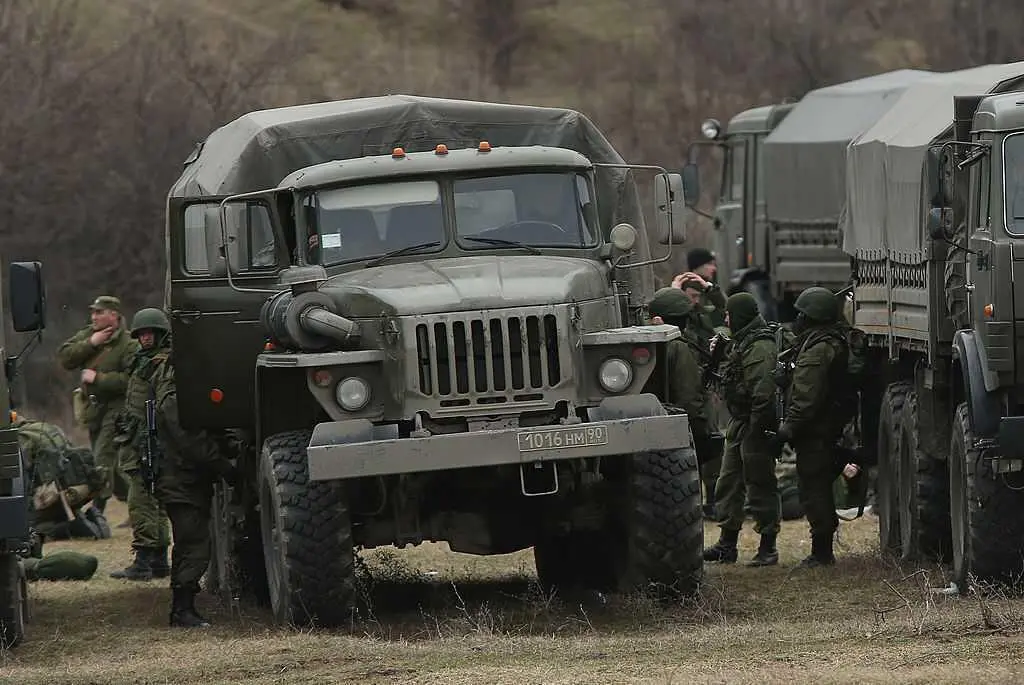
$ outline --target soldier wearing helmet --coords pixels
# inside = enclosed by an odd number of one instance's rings
[[[167,515],[159,500],[145,487],[140,471],[140,454],[146,434],[146,404],[170,356],[170,325],[164,313],[158,309],[148,308],[137,311],[131,322],[130,335],[140,343],[132,363],[127,384],[125,405],[117,422],[118,467],[129,477],[128,509],[132,528],[132,546],[135,557],[131,565],[110,574],[113,578],[142,581],[166,577],[170,571],[167,559],[170,533]]]
[[[676,325],[683,336],[668,343],[664,360],[658,360],[658,366],[644,390],[657,396],[664,404],[681,408],[688,416],[706,494],[705,514],[711,515],[713,511],[720,458],[710,437],[709,419],[711,415],[709,394],[702,383],[702,358],[705,353],[701,342],[694,333],[691,319],[696,313],[690,299],[680,288],[666,287],[657,291],[648,306],[653,322]]]
[[[797,336],[793,346],[797,351],[787,393],[784,418],[778,432],[778,441],[789,443],[797,453],[797,471],[800,493],[812,535],[812,553],[800,563],[804,568],[834,564],[833,539],[838,524],[832,487],[835,478],[833,448],[836,441],[835,428],[829,414],[834,404],[831,394],[839,391],[846,371],[848,350],[836,330],[839,323],[840,309],[836,296],[827,288],[811,287],[802,292],[794,304],[798,314],[793,329]]]
[[[121,301],[115,296],[103,295],[96,298],[90,306],[91,322],[62,344],[57,353],[58,360],[64,369],[78,372],[74,405],[76,421],[87,430],[96,465],[106,473],[106,485],[93,501],[93,506],[102,513],[110,496],[116,492],[121,499],[125,488],[120,487],[125,479],[117,467],[117,452],[113,442],[115,430],[115,419],[123,405],[128,376],[128,370],[138,345],[124,330]]]
[[[153,399],[157,441],[159,446],[159,462],[155,482],[155,494],[170,520],[173,546],[170,580],[172,595],[169,625],[184,627],[207,627],[210,623],[198,613],[194,602],[200,588],[199,583],[210,562],[210,512],[214,478],[232,478],[232,466],[221,454],[215,442],[204,433],[184,431],[179,422],[169,324],[163,312],[156,309],[145,309],[138,312],[133,323],[133,335],[137,335],[144,348],[151,342],[152,355],[147,359],[141,352],[138,365],[133,369],[132,382],[137,383],[139,390],[129,395],[130,421],[139,426],[144,437],[146,426],[145,401]],[[141,451],[141,441],[134,437],[131,451],[124,457],[136,464]],[[154,547],[143,555],[143,562],[163,561],[154,557]]]

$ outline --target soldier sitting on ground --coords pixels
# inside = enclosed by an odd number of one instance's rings
[[[110,528],[103,514],[93,506],[88,506],[102,491],[107,481],[105,472],[95,466],[91,449],[73,445],[59,426],[48,422],[30,420],[17,415],[12,425],[18,430],[18,438],[29,487],[30,523],[45,539],[58,540],[73,538],[103,539],[111,537]]]

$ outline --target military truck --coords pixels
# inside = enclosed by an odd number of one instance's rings
[[[630,167],[586,117],[572,110],[394,95],[251,112],[213,132],[189,158],[167,201],[168,296],[182,424],[240,442],[238,483],[219,489],[215,503],[215,557],[208,579],[222,592],[263,595],[280,622],[334,625],[350,620],[355,600],[354,549],[445,540],[453,551],[495,555],[533,547],[539,579],[548,589],[584,585],[608,590],[656,586],[691,592],[701,580],[703,532],[696,465],[687,416],[662,405],[653,393],[666,381],[657,362],[679,331],[674,326],[646,326],[654,263],[667,260],[683,236],[684,190],[681,177],[656,167]],[[656,234],[665,254],[653,259],[636,186],[643,173],[654,183]]]
[[[27,554],[32,543],[30,535],[28,501],[16,428],[12,427],[12,398],[10,384],[14,377],[20,355],[8,355],[0,337],[0,359],[3,363],[3,371],[0,375],[0,646],[13,647],[23,639],[29,614],[27,583],[20,559]],[[37,340],[45,325],[45,301],[42,277],[42,268],[40,262],[14,262],[9,265],[9,283],[12,326],[15,332],[35,332],[28,344]],[[30,348],[26,345],[21,354]]]
[[[868,335],[873,347],[873,367],[881,370],[863,398],[865,441],[878,446],[878,506],[881,547],[909,559],[923,557],[952,558],[953,576],[963,590],[971,574],[985,580],[1016,580],[1024,569],[1024,412],[1019,399],[1024,380],[1024,341],[1018,321],[1024,318],[1018,285],[1024,256],[1024,211],[1014,203],[1022,188],[1018,169],[1024,168],[1024,62],[985,66],[937,75],[908,87],[878,121],[850,144],[845,163],[846,207],[843,220],[844,250],[853,260],[854,324]],[[834,176],[835,170],[822,167],[821,176]]]
[[[839,227],[845,200],[844,163],[846,146],[883,115],[906,87],[929,77],[933,72],[903,69],[812,90],[798,102],[758,107],[736,114],[724,131],[714,118],[702,123],[703,142],[721,147],[724,153],[719,199],[713,215],[718,235],[718,256],[722,272],[730,274],[730,291],[747,290],[758,298],[763,313],[788,322],[795,314],[791,305],[800,291],[814,284],[840,289],[850,281],[850,260],[843,252]],[[691,187],[699,171],[692,153],[683,174]],[[821,168],[836,170],[829,175],[821,175]]]

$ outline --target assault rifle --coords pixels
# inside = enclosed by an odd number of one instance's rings
[[[723,333],[717,333],[712,338],[710,342],[710,352],[708,360],[705,365],[702,377],[702,386],[706,389],[710,388],[712,384],[721,381],[721,376],[719,369],[727,354],[732,340]]]
[[[156,485],[159,475],[161,463],[160,447],[157,437],[154,394],[151,387],[150,398],[145,401],[146,419],[146,433],[141,456],[140,475],[150,495],[155,493]]]

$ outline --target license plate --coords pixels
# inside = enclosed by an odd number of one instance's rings
[[[581,426],[523,431],[518,432],[518,447],[520,452],[526,452],[557,449],[565,449],[603,445],[608,444],[608,434],[607,427],[602,425],[585,425]]]

